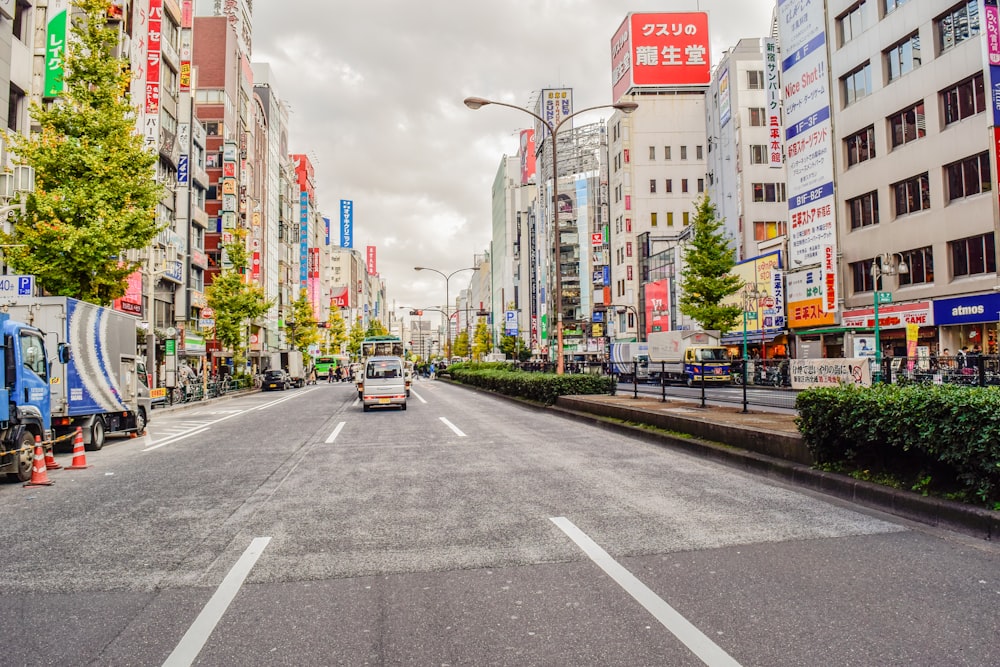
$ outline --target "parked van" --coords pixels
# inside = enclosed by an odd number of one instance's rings
[[[405,411],[407,407],[407,398],[404,362],[400,357],[388,356],[369,357],[365,363],[362,383],[359,387],[362,397],[363,409],[366,413],[373,407],[398,406]]]

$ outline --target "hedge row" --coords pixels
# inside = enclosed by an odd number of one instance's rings
[[[843,464],[857,468],[900,475],[903,479],[920,480],[929,488],[993,507],[1000,503],[1000,387],[971,388],[948,385],[880,385],[870,388],[849,387],[810,389],[799,394],[796,404],[799,414],[797,422],[805,443],[819,464]]]
[[[519,397],[549,405],[554,404],[558,396],[565,395],[600,394],[610,394],[615,381],[610,377],[582,374],[563,374],[529,372],[517,370],[507,363],[460,363],[448,367],[445,373],[455,380],[464,384],[511,396]]]

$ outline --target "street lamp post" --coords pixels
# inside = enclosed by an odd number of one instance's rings
[[[490,104],[512,108],[531,115],[548,129],[552,151],[552,204],[554,228],[554,246],[555,298],[557,321],[556,325],[557,337],[557,374],[564,374],[563,339],[562,285],[561,274],[561,235],[558,194],[557,145],[557,132],[566,121],[582,113],[605,108],[614,108],[629,114],[637,109],[638,104],[634,102],[624,102],[588,107],[563,117],[554,125],[539,115],[523,107],[478,97],[467,97],[463,103],[469,108],[475,110]]]
[[[461,268],[446,274],[439,270],[427,267],[418,266],[413,268],[416,272],[425,270],[434,272],[440,275],[445,279],[446,285],[446,300],[444,312],[446,333],[446,343],[445,350],[446,362],[450,364],[451,354],[450,318],[449,315],[450,304],[448,302],[450,299],[450,278],[459,272],[468,270],[475,271],[479,271],[479,266]]]
[[[908,273],[908,267],[901,253],[897,252],[887,252],[873,258],[871,272],[873,279],[874,297],[873,301],[874,313],[875,359],[875,365],[876,369],[872,379],[874,384],[881,382],[882,356],[880,337],[879,308],[880,304],[887,304],[892,302],[892,293],[881,291],[881,278],[885,276],[902,275]],[[895,258],[898,254],[899,260],[895,263]]]
[[[743,413],[748,413],[748,407],[747,389],[748,379],[748,360],[747,321],[748,310],[752,302],[755,307],[754,314],[756,319],[758,312],[757,305],[760,299],[766,297],[766,292],[761,291],[757,282],[749,282],[744,284],[744,288],[742,292],[742,317],[743,321],[742,342],[742,375]]]

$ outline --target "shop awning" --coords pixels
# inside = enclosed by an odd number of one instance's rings
[[[792,334],[798,336],[821,335],[827,335],[849,333],[867,333],[875,331],[872,327],[826,327],[824,328],[793,330],[791,332]]]
[[[765,332],[762,337],[761,332],[747,332],[746,338],[747,344],[771,343],[774,339],[786,334],[786,331],[776,331],[774,332]],[[725,334],[721,338],[721,344],[728,345],[742,344],[744,339],[742,331],[737,332],[732,332]]]

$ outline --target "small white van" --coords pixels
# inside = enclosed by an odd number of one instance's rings
[[[373,407],[399,406],[402,410],[407,410],[407,394],[404,362],[400,357],[386,356],[376,356],[368,358],[364,366],[362,383],[359,387],[364,411],[367,412]]]

